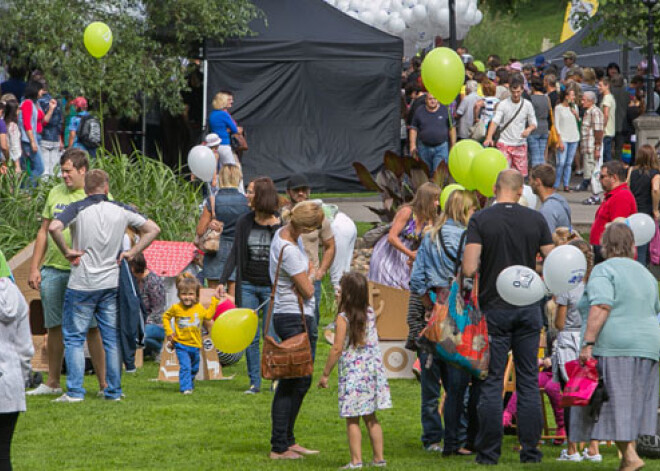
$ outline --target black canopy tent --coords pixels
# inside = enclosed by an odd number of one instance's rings
[[[624,63],[629,64],[628,69],[634,69],[640,62],[646,58],[646,51],[644,47],[634,43],[628,42],[627,52],[628,58],[623,57],[626,52],[622,44],[612,41],[601,39],[593,46],[584,45],[583,41],[598,21],[597,15],[572,37],[550,49],[524,60],[524,62],[534,62],[535,57],[543,55],[546,61],[561,67],[563,66],[563,54],[568,51],[574,51],[577,56],[577,64],[586,67],[604,67],[613,62],[618,64],[625,76]]]
[[[401,39],[382,32],[348,16],[321,0],[251,0],[266,16],[249,24],[255,35],[218,44],[210,42],[205,47],[206,73],[206,116],[212,111],[211,100],[220,89],[234,91],[235,103],[231,111],[233,117],[246,131],[249,147],[242,160],[246,179],[260,175],[269,175],[280,187],[292,173],[305,173],[315,191],[347,191],[361,188],[351,165],[352,161],[360,161],[373,172],[381,165],[384,151],[399,149],[400,111],[400,83],[403,43]]]

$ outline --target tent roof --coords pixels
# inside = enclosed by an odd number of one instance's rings
[[[590,31],[595,26],[597,20],[592,20],[569,39],[546,51],[535,55],[524,60],[524,62],[534,62],[534,58],[542,54],[548,63],[552,63],[561,67],[563,63],[563,54],[567,51],[575,51],[578,57],[577,62],[580,66],[593,67],[604,67],[613,61],[621,66],[622,62],[623,45],[612,41],[600,39],[597,45],[591,46],[585,46],[582,42]],[[633,67],[637,65],[645,56],[642,46],[629,42],[628,63]]]
[[[149,270],[162,277],[172,277],[176,276],[184,270],[194,259],[197,253],[197,248],[193,243],[172,241],[162,241],[156,240],[143,252]]]
[[[400,60],[402,52],[402,40],[398,37],[387,34],[347,15],[322,0],[251,0],[255,5],[264,12],[264,17],[257,18],[250,23],[250,29],[257,34],[237,39],[230,39],[220,45],[211,41],[207,45],[205,57],[209,60],[254,61],[295,61],[329,59],[355,59],[375,57],[394,57]]]

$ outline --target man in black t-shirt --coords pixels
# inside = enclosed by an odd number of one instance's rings
[[[509,350],[513,351],[516,370],[516,387],[518,395],[518,424],[519,438],[522,448],[520,455],[521,462],[541,462],[542,454],[537,445],[541,437],[542,425],[542,413],[538,383],[538,371],[537,360],[542,324],[542,313],[540,303],[520,307],[509,304],[500,297],[496,288],[496,280],[501,271],[512,265],[523,265],[535,270],[537,253],[547,255],[553,247],[551,236],[547,223],[540,213],[516,204],[523,192],[523,177],[518,171],[510,169],[499,173],[495,189],[497,204],[473,215],[469,222],[463,262],[463,271],[466,276],[473,276],[479,270],[480,278],[479,304],[487,319],[490,343],[490,359],[488,375],[481,385],[479,412],[479,430],[476,440],[477,462],[481,464],[496,464],[501,454],[503,405],[502,400],[503,377]]]
[[[416,110],[411,123],[409,140],[411,153],[416,159],[425,161],[432,175],[442,160],[448,163],[449,151],[456,141],[456,131],[450,118],[448,108],[440,104],[437,99],[430,94],[426,94],[426,105]]]

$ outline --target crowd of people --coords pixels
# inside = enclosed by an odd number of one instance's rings
[[[84,401],[85,340],[97,375],[100,396],[112,401],[122,401],[122,362],[128,374],[136,369],[122,352],[121,293],[126,262],[142,302],[146,352],[157,361],[164,344],[174,348],[180,365],[179,390],[184,395],[194,394],[194,378],[199,368],[202,328],[211,329],[218,305],[225,299],[256,311],[263,320],[246,352],[250,396],[262,393],[260,339],[266,334],[282,342],[307,332],[312,359],[316,357],[323,279],[328,274],[339,304],[334,342],[318,385],[326,389],[333,367],[339,363],[339,411],[346,420],[351,461],[346,469],[362,468],[360,417],[366,423],[373,450],[373,466],[385,466],[382,429],[375,413],[393,406],[379,348],[374,311],[369,305],[369,280],[409,291],[407,348],[417,352],[421,391],[421,444],[428,452],[475,457],[478,464],[498,464],[505,429],[515,423],[521,447],[520,459],[524,464],[541,462],[542,407],[539,386],[552,397],[560,443],[569,440],[557,459],[564,461],[601,461],[598,442],[613,439],[621,453],[621,470],[632,471],[644,466],[634,447],[638,435],[655,435],[658,402],[660,339],[658,284],[648,270],[650,245],[636,247],[625,218],[639,212],[660,218],[660,166],[655,148],[642,143],[625,162],[623,147],[633,143],[632,120],[644,111],[643,89],[635,76],[628,87],[615,63],[602,70],[578,67],[575,54],[567,51],[563,69],[547,66],[541,56],[534,65],[488,57],[487,69],[479,70],[465,49],[466,75],[464,91],[451,106],[442,105],[424,89],[420,72],[421,58],[414,58],[403,76],[401,150],[433,169],[448,161],[450,148],[461,139],[474,139],[501,150],[511,167],[499,173],[490,205],[472,191],[455,189],[439,211],[441,188],[434,183],[421,184],[412,201],[400,207],[386,234],[374,246],[368,277],[349,271],[358,229],[347,215],[311,197],[311,185],[304,175],[291,175],[283,198],[271,178],[263,175],[244,184],[240,157],[234,139],[243,132],[231,116],[232,93],[221,91],[214,97],[205,144],[213,151],[217,164],[202,206],[196,232],[200,247],[211,232],[220,238],[216,249],[204,252],[199,275],[184,273],[176,281],[179,302],[167,307],[163,280],[150,270],[142,252],[159,234],[158,226],[134,208],[113,200],[107,173],[89,167],[97,148],[86,144],[92,127],[83,96],[66,103],[48,96],[45,79],[36,72],[22,90],[1,96],[7,130],[0,124],[0,146],[6,163],[27,172],[35,185],[43,173],[62,177],[46,198],[30,268],[29,286],[40,291],[48,337],[48,374],[46,382],[26,394],[57,396],[55,403]],[[478,301],[488,323],[490,358],[487,376],[479,379],[443,360],[419,338],[435,305],[446,303],[452,282],[459,276],[466,279],[465,290],[478,289]],[[0,381],[0,416],[0,464],[9,462],[9,447],[19,411],[26,410],[22,377],[28,373],[32,351],[27,324],[27,308],[14,284],[3,277],[0,281],[0,344],[12,353],[0,357],[0,367],[12,372],[12,382]],[[588,273],[575,290],[526,306],[511,306],[498,293],[497,277],[505,268],[518,264],[536,270],[557,245],[572,244],[584,254]],[[297,459],[320,452],[301,445],[293,431],[312,377],[285,377],[273,384],[270,459]],[[561,409],[556,403],[568,381],[566,362],[596,358],[610,399],[600,405],[600,419],[595,421],[590,407]],[[599,204],[587,243],[573,228],[570,206],[560,191],[568,192],[573,171],[583,177],[578,190],[593,189],[585,204]],[[505,405],[502,392],[510,351],[516,369],[516,394]],[[210,307],[200,305],[200,287],[216,288]],[[522,197],[526,181],[541,203],[538,209]],[[544,329],[548,350],[539,367],[538,351]],[[59,374],[66,359],[66,393]],[[67,126],[63,109],[77,110]],[[438,408],[442,387],[445,396],[442,416]],[[591,443],[581,454],[577,447],[581,441]]]

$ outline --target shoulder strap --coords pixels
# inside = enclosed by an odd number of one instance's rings
[[[271,319],[274,306],[275,295],[279,278],[280,271],[283,258],[284,251],[289,245],[287,242],[282,248],[279,255],[274,282],[271,291],[269,306],[267,314],[266,322],[265,326],[270,326]],[[304,307],[303,303],[302,296],[296,291],[299,306],[301,313],[301,318],[304,330],[307,334],[307,325],[305,321],[304,314]]]
[[[504,132],[508,127],[515,119],[518,115],[522,109],[524,105],[524,101],[525,99],[521,97],[521,104],[516,111],[511,119],[504,125],[500,131],[500,134]]]
[[[551,100],[549,99],[551,98],[547,97],[548,101],[549,109],[550,122],[550,126],[553,126],[554,124],[554,118]]]
[[[212,217],[214,220],[216,216],[215,207],[215,195],[211,194],[209,197],[211,209]]]
[[[458,270],[461,264],[461,259],[462,249],[465,243],[467,232],[467,230],[464,230],[459,241],[458,246],[456,250],[456,255],[454,256],[448,251],[442,236],[442,228],[438,233],[438,237],[442,250],[449,259],[451,261],[454,263],[454,274],[458,273]],[[438,247],[439,251],[441,249]]]

